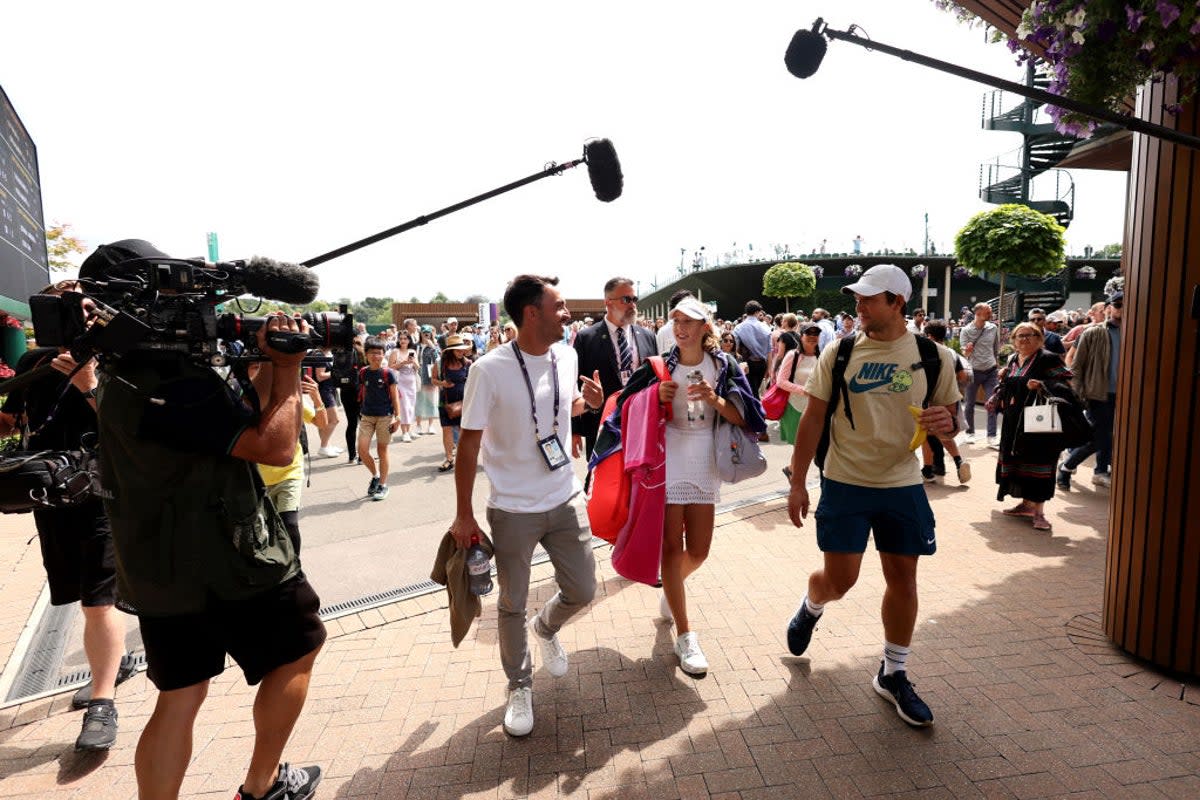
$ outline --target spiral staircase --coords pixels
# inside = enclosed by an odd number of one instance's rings
[[[1069,172],[1053,168],[1068,155],[1077,140],[1056,131],[1048,115],[1041,111],[1042,102],[996,90],[984,95],[982,116],[984,129],[1020,133],[1023,143],[1013,150],[998,156],[991,162],[982,164],[980,168],[980,198],[987,202],[998,204],[1019,203],[1052,216],[1066,228],[1073,218],[1074,184]],[[1049,83],[1049,76],[1044,72],[1035,70],[1031,63],[1027,67],[1026,84],[1044,89]]]

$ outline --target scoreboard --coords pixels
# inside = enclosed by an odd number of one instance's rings
[[[49,282],[49,270],[36,147],[4,91],[0,87],[0,295],[22,303]]]

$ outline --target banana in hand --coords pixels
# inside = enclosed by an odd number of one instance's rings
[[[926,441],[928,434],[925,428],[920,424],[920,418],[924,409],[912,405],[908,405],[908,409],[913,418],[916,423],[916,429],[912,438],[909,444],[910,451],[914,451],[922,445]]]

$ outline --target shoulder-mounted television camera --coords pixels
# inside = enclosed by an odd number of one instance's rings
[[[316,275],[306,268],[259,257],[248,260],[210,264],[198,259],[174,259],[141,240],[125,240],[98,248],[81,266],[78,290],[33,295],[30,300],[35,336],[40,346],[67,347],[79,362],[93,355],[115,359],[132,352],[173,352],[185,355],[197,364],[218,367],[267,359],[258,349],[256,334],[267,318],[217,311],[218,304],[233,303],[240,309],[237,297],[247,294],[287,303],[302,304],[314,301],[319,285]],[[310,333],[273,332],[267,337],[271,348],[294,354],[314,349],[347,350],[353,347],[353,321],[343,305],[338,312],[304,313]]]

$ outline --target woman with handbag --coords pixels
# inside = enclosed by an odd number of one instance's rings
[[[461,422],[462,404],[470,363],[466,358],[466,353],[472,348],[457,334],[451,334],[446,337],[440,363],[435,365],[433,383],[440,388],[439,417],[442,431],[445,460],[437,469],[442,473],[448,472],[454,468],[454,456]]]
[[[1017,505],[1002,512],[1006,515],[1030,519],[1035,530],[1048,531],[1052,528],[1044,513],[1044,504],[1055,495],[1055,470],[1063,445],[1062,434],[1027,430],[1024,409],[1045,400],[1046,394],[1069,397],[1072,374],[1063,364],[1061,356],[1043,349],[1044,337],[1040,329],[1032,323],[1022,322],[1014,328],[1010,337],[1015,351],[1000,377],[999,385],[987,404],[988,411],[1004,411],[996,476],[999,501],[1010,495],[1021,500]]]
[[[794,444],[798,425],[808,400],[805,385],[815,366],[820,352],[820,326],[814,323],[806,323],[801,328],[795,347],[789,347],[783,356],[776,378],[776,385],[788,393],[788,402],[780,421],[781,438],[788,444]],[[792,335],[784,333],[779,342],[787,344]],[[790,478],[790,468],[785,468],[785,473]]]

